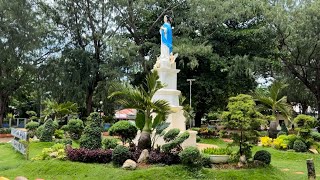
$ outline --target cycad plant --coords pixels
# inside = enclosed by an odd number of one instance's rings
[[[137,128],[141,130],[141,135],[138,141],[138,149],[151,149],[151,133],[156,126],[161,122],[164,121],[169,113],[170,109],[169,103],[165,100],[153,100],[152,98],[158,90],[165,86],[159,81],[159,77],[156,71],[154,71],[147,75],[145,80],[143,84],[137,87],[134,87],[128,84],[122,87],[117,91],[111,94],[109,98],[113,97],[117,98],[116,102],[120,103],[124,108],[132,108],[137,110],[136,124]]]
[[[281,89],[282,90],[289,85],[286,85],[283,81],[277,80],[273,82],[273,83],[268,89],[267,91],[262,91],[257,90],[254,95],[255,100],[259,103],[258,107],[260,111],[272,111],[272,114],[273,118],[276,118],[277,113],[281,114],[290,121],[291,119],[292,111],[292,107],[291,105],[287,103],[287,96],[278,97],[280,96]]]

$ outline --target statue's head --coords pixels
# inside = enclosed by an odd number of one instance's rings
[[[166,22],[171,24],[173,20],[171,19],[173,18],[168,15],[166,15],[165,14],[164,19],[165,24]]]

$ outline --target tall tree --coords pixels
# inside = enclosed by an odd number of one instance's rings
[[[192,86],[193,94],[193,107],[195,107],[196,117],[195,116],[196,126],[200,126],[202,117],[211,110],[215,110],[222,109],[226,106],[228,97],[242,93],[246,93],[255,88],[255,78],[263,74],[270,74],[269,69],[269,58],[273,55],[272,46],[272,42],[268,38],[270,31],[265,28],[266,24],[262,17],[262,10],[259,1],[231,1],[194,0],[189,4],[190,10],[182,25],[177,27],[176,30],[178,36],[176,42],[176,49],[179,53],[178,64],[181,71],[179,75],[178,87],[185,95],[189,93],[189,87],[186,79],[195,77],[196,81]]]
[[[109,1],[89,0],[80,1],[76,0],[59,0],[47,4],[43,1],[41,8],[55,25],[56,38],[61,38],[63,44],[61,57],[53,58],[50,64],[45,65],[53,65],[53,70],[57,67],[59,68],[55,72],[60,71],[60,75],[50,72],[44,76],[44,80],[51,79],[58,89],[63,89],[63,91],[55,91],[68,98],[63,101],[73,99],[72,95],[75,94],[78,100],[76,102],[84,99],[84,102],[78,102],[79,105],[85,104],[86,111],[85,114],[88,115],[93,109],[93,97],[96,89],[99,83],[106,80],[113,80],[115,74],[121,71],[121,64],[112,56],[113,52],[112,45],[112,39],[120,27],[114,23],[115,13],[113,9],[114,7]]]
[[[34,64],[37,60],[38,54],[42,45],[42,41],[45,36],[45,28],[41,20],[40,15],[36,12],[37,8],[34,6],[34,2],[30,0],[11,1],[7,0],[2,0],[0,3],[0,55],[1,53],[0,62],[1,66],[0,67],[0,127],[2,126],[2,122],[9,103],[9,97],[21,87],[26,84],[29,83],[35,68]]]
[[[319,22],[320,14],[319,10],[320,6],[320,1],[314,1],[308,0],[304,1],[296,0],[292,1],[286,0],[274,0],[269,6],[269,10],[266,14],[266,17],[270,23],[269,27],[277,33],[276,44],[277,42],[277,49],[279,53],[278,58],[285,65],[285,69],[301,81],[314,95],[317,101],[318,112],[320,112],[320,45],[319,47],[320,39],[320,24]]]

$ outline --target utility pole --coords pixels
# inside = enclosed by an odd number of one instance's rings
[[[191,90],[189,91],[190,97],[189,101],[190,99],[190,111],[192,108],[192,104],[191,106],[192,100],[191,99],[192,95],[192,91],[191,88],[192,90],[191,86],[192,88],[192,82],[196,80],[194,79],[187,79],[188,83],[189,81],[190,86],[189,90]],[[192,126],[192,121],[190,118],[190,129]]]

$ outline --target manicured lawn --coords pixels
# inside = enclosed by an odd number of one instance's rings
[[[197,179],[201,178],[206,179],[267,179],[288,179],[292,180],[299,179],[306,179],[307,175],[306,168],[306,164],[305,160],[309,158],[314,158],[317,172],[320,174],[320,164],[319,155],[306,154],[280,151],[269,148],[255,147],[254,151],[265,149],[269,151],[272,155],[272,159],[271,166],[266,168],[234,170],[225,170],[203,169],[200,174],[189,172],[182,166],[166,166],[162,167],[158,166],[152,166],[146,169],[144,168],[140,168],[134,171],[128,171],[113,167],[111,164],[89,164],[66,161],[51,160],[39,161],[26,161],[23,156],[13,150],[10,144],[0,144],[0,176],[4,176],[13,179],[17,176],[25,176],[30,179],[40,178],[49,179],[117,179]],[[31,143],[30,156],[33,157],[41,152],[42,148],[46,147],[50,147],[53,143]],[[298,171],[303,171],[303,175],[294,173]],[[283,169],[290,169],[286,171]]]

